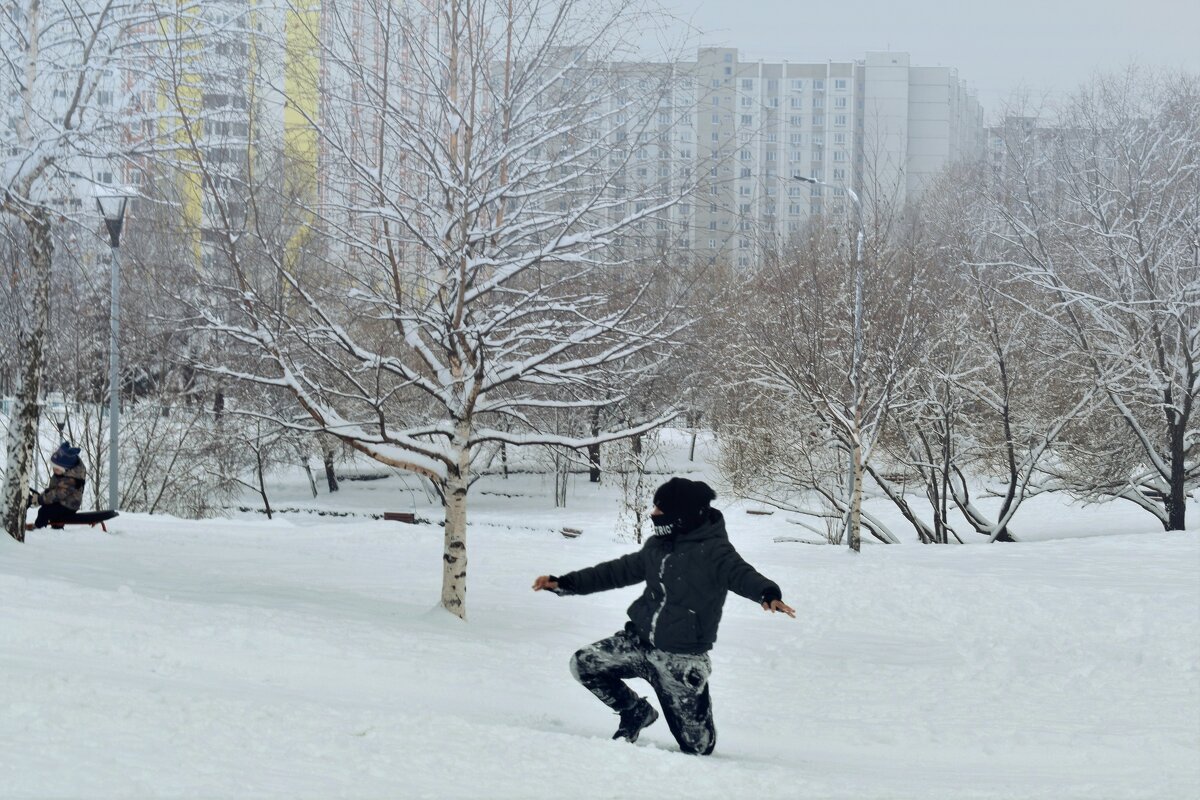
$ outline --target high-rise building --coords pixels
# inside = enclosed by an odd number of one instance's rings
[[[976,98],[951,67],[912,67],[907,53],[868,52],[864,59],[844,62],[741,61],[735,48],[700,48],[696,61],[672,67],[680,73],[690,75],[698,92],[691,125],[680,125],[677,154],[680,159],[695,159],[702,182],[695,201],[673,212],[695,250],[745,266],[753,262],[755,248],[797,232],[814,215],[852,213],[846,189],[853,189],[868,206],[883,203],[898,206],[921,191],[924,185],[950,163],[984,157],[983,113]],[[828,185],[797,182],[795,176],[807,177]]]

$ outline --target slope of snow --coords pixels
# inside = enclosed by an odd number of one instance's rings
[[[617,719],[572,680],[566,666],[572,651],[619,628],[635,589],[567,599],[529,591],[532,578],[618,556],[634,546],[615,537],[616,490],[576,482],[567,509],[553,509],[548,479],[526,476],[478,484],[469,539],[468,624],[433,608],[440,587],[440,528],[294,514],[269,522],[255,515],[199,522],[125,515],[109,536],[92,530],[34,531],[25,545],[0,544],[0,710],[0,797],[418,797],[959,798],[1191,798],[1200,794],[1200,549],[1196,533],[1154,534],[1149,518],[1127,534],[981,547],[869,547],[856,557],[840,548],[773,543],[788,526],[781,516],[751,517],[728,505],[732,539],[750,562],[779,583],[800,617],[793,621],[731,595],[712,662],[718,751],[708,760],[681,755],[661,720],[635,746],[609,741]],[[360,512],[410,509],[391,480],[345,483],[346,490],[316,503]],[[1070,508],[1044,508],[1041,521],[1064,535],[1089,532]],[[580,539],[566,540],[554,531],[566,523],[586,530]],[[303,495],[281,491],[280,505],[298,505]]]

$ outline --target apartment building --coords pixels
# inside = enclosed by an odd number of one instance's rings
[[[912,67],[908,53],[868,52],[862,60],[824,63],[741,61],[735,48],[700,48],[696,61],[672,67],[692,79],[699,98],[690,122],[696,145],[680,140],[678,157],[695,159],[702,182],[695,201],[672,212],[678,229],[687,232],[680,240],[711,259],[727,258],[739,266],[750,265],[757,247],[799,231],[815,215],[843,215],[853,212],[847,190],[852,189],[867,203],[903,204],[949,163],[984,157],[983,113],[976,98],[951,67]],[[795,176],[810,178],[826,185],[796,181]],[[690,138],[686,123],[680,135]]]

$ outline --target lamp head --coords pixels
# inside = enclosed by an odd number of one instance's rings
[[[116,187],[101,186],[97,187],[96,198],[98,207],[106,223],[112,248],[118,247],[126,210],[130,194]]]

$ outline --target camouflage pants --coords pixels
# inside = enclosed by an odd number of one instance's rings
[[[575,652],[569,665],[573,676],[608,706],[618,712],[629,708],[640,699],[625,683],[626,678],[643,678],[655,691],[667,723],[683,752],[707,756],[714,750],[716,739],[708,683],[712,664],[707,654],[683,654],[666,652],[650,646],[629,631],[623,631]]]

